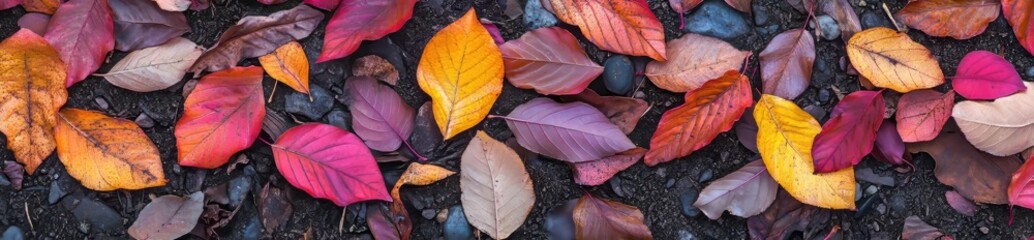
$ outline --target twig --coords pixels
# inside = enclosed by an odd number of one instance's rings
[[[29,208],[28,210],[27,202],[24,202],[24,209],[26,217],[30,226],[30,230],[35,234],[34,225],[32,221],[31,216],[29,213]]]
[[[825,240],[829,240],[837,233],[840,228],[837,224],[836,226],[833,226],[833,227],[829,233],[828,233],[824,239]]]
[[[907,32],[907,28],[902,27],[896,20],[893,15],[890,11],[886,3],[882,3],[882,8],[890,20],[891,20],[895,27],[899,32]]]
[[[277,88],[278,84],[279,81],[274,81],[274,86],[267,101],[267,103],[271,103],[274,95]],[[311,101],[311,97],[310,95],[310,99]]]
[[[343,208],[342,214],[339,223],[339,234],[343,233],[343,228],[345,220],[347,209],[348,208]]]

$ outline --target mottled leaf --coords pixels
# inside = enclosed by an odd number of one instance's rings
[[[649,57],[658,61],[666,60],[665,40],[663,27],[644,0],[611,1],[597,0],[580,0],[576,1],[564,0],[549,0],[547,4],[544,0],[543,5],[549,5],[557,19],[580,28],[583,35],[602,50],[628,55]]]
[[[214,72],[236,66],[241,59],[263,56],[272,52],[277,48],[289,42],[307,37],[324,17],[321,12],[305,5],[300,5],[291,9],[276,12],[268,16],[249,16],[242,19],[222,33],[217,43],[202,55],[188,71],[198,74],[202,71]]]
[[[399,79],[399,73],[395,66],[390,62],[383,58],[376,55],[368,55],[356,59],[352,66],[352,74],[357,77],[370,77],[384,82],[395,87]]]
[[[575,163],[570,163],[573,172],[575,183],[587,186],[596,186],[604,183],[619,172],[624,170],[633,165],[641,159],[647,153],[647,149],[641,148],[635,148],[612,156],[590,161]]]
[[[920,142],[932,140],[940,133],[946,122],[950,119],[952,110],[954,105],[955,92],[950,90],[945,94],[932,90],[921,90],[903,94],[898,102],[897,107],[896,119],[897,123],[897,130],[904,142]]]
[[[57,146],[57,154],[69,175],[81,182],[84,187],[98,191],[109,191],[121,189],[134,190],[165,185],[166,181],[158,149],[139,126],[130,120],[113,118],[98,112],[66,107],[58,113],[59,121],[55,128],[55,134]]]

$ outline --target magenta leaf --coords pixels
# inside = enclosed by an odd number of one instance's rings
[[[525,34],[518,39],[507,42],[500,46],[505,66],[505,74],[510,83],[519,88],[528,89],[533,89],[542,94],[570,95],[579,93],[588,86],[590,82],[602,74],[603,68],[588,57],[575,37],[568,31],[558,27],[550,27],[533,30]]]
[[[635,148],[635,146],[627,136],[603,114],[593,106],[581,102],[563,103],[558,103],[548,98],[539,97],[532,100],[515,108],[508,116],[490,116],[494,118],[504,118],[517,139],[520,145],[534,152],[553,158],[573,163],[577,163],[604,158]]]
[[[992,100],[1013,94],[1020,91],[1027,90],[1019,74],[1011,63],[1002,57],[994,53],[987,51],[979,50],[968,53],[961,61],[958,67],[956,76],[952,81],[952,87],[958,94],[968,99],[975,100]]]
[[[946,200],[951,207],[959,213],[968,216],[974,216],[978,209],[978,207],[971,201],[963,196],[959,193],[955,191],[946,191],[945,196]]]
[[[829,120],[823,125],[822,130],[815,138],[812,150],[816,172],[821,173],[831,172],[853,166],[860,162],[862,158],[870,153],[873,147],[877,132],[883,120],[885,106],[881,91],[856,91],[844,97],[833,109]]]
[[[179,12],[164,11],[153,1],[125,0],[109,0],[113,15],[115,30],[116,49],[125,52],[161,45],[171,39],[179,36],[191,30],[183,13]]]
[[[341,0],[303,0],[304,3],[326,11],[334,11],[337,7]]]
[[[405,144],[409,150],[422,161],[427,159],[414,150],[407,140],[413,131],[415,115],[414,109],[406,103],[392,88],[382,84],[370,77],[354,77],[346,81],[345,87],[348,91],[348,106],[352,116],[352,127],[357,135],[363,140],[369,148],[383,152],[389,152],[397,150],[401,144]]]
[[[322,51],[316,63],[319,63],[345,57],[356,51],[362,41],[379,39],[398,30],[411,18],[414,6],[417,0],[359,0],[357,1],[345,1],[341,3],[327,24]],[[324,6],[316,6],[321,8]]]
[[[646,153],[648,149],[640,148],[633,149],[613,156],[602,158],[597,160],[574,163],[570,164],[573,172],[575,183],[587,186],[596,186],[604,183],[619,172],[624,170],[638,162]]]
[[[103,63],[108,53],[114,49],[115,42],[114,37],[114,29],[111,10],[107,0],[71,0],[60,5],[50,21],[47,32],[44,37],[58,52],[67,69],[66,88],[84,79],[99,68]]]
[[[276,167],[289,183],[316,198],[329,199],[339,206],[345,207],[353,203],[370,200],[392,201],[387,191],[382,175],[371,153],[355,135],[334,126],[320,123],[309,123],[294,127],[284,132],[272,146]]]
[[[896,128],[896,123],[889,120],[884,120],[877,131],[875,143],[872,152],[873,157],[878,160],[884,162],[894,165],[899,165],[906,164],[913,166],[906,157],[910,156],[905,153],[906,148],[904,143]]]
[[[711,219],[718,219],[727,210],[733,215],[746,218],[762,213],[772,204],[776,197],[778,186],[774,179],[768,173],[763,161],[754,160],[741,168],[713,182],[702,190],[694,205],[699,208]]]
[[[4,10],[17,6],[21,4],[22,0],[0,0],[0,10]]]
[[[496,44],[497,45],[501,45],[506,42],[505,40],[502,36],[500,30],[497,26],[497,25],[490,21],[482,19],[480,21],[483,27],[488,31],[490,35],[493,39]]]

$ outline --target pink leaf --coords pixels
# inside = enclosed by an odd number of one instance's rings
[[[60,5],[49,23],[48,30],[44,37],[58,52],[67,69],[67,75],[66,86],[69,87],[82,80],[95,71],[102,65],[108,53],[113,50],[115,45],[112,13],[107,0],[72,0]]]
[[[883,120],[885,106],[881,91],[856,91],[843,98],[832,111],[830,119],[823,125],[822,130],[815,138],[815,142],[812,151],[816,172],[821,173],[831,172],[856,165],[865,155],[869,154],[873,147],[877,132]]]
[[[316,63],[319,63],[345,57],[356,51],[362,41],[379,39],[400,29],[411,17],[416,0],[360,0],[356,1],[345,1],[339,6],[327,24],[322,51]]]
[[[349,95],[348,106],[352,116],[352,126],[357,135],[372,149],[383,152],[389,152],[397,150],[402,143],[422,161],[426,159],[414,150],[410,145],[407,139],[413,131],[415,115],[414,109],[405,102],[392,88],[382,84],[370,77],[355,77],[346,81],[345,85]]]
[[[22,0],[0,0],[0,10],[5,10],[11,8],[12,8],[21,4]]]
[[[337,7],[341,0],[303,0],[304,3],[326,11],[334,11]]]
[[[640,148],[633,149],[613,156],[603,158],[596,160],[570,164],[573,171],[575,182],[578,184],[588,186],[596,186],[604,183],[619,172],[624,170],[638,162],[646,153],[648,149]]]
[[[946,191],[945,194],[946,200],[950,206],[958,212],[964,215],[969,216],[974,216],[976,212],[978,207],[971,201],[967,199],[959,193],[955,191]]]
[[[496,44],[497,45],[501,45],[506,42],[504,38],[502,36],[499,28],[493,22],[482,19],[480,21],[482,25],[489,33],[493,39]]]
[[[372,200],[392,201],[387,191],[382,175],[371,153],[355,135],[334,126],[320,123],[309,123],[294,127],[284,132],[272,146],[276,167],[289,183],[316,198],[329,199],[339,206],[344,207],[357,202]]]
[[[636,147],[626,135],[605,116],[592,106],[581,102],[576,102],[561,104],[547,98],[536,98],[517,107],[507,117],[492,116],[498,118],[504,118],[517,139],[520,145],[534,152],[553,158],[573,163],[583,162],[607,157]]]
[[[1026,86],[1022,83],[1022,79],[1011,63],[1002,57],[989,51],[978,50],[968,53],[961,61],[958,67],[956,76],[952,81],[952,87],[958,94],[968,99],[977,100],[992,100],[1026,90]]]
[[[50,16],[45,14],[39,13],[27,13],[18,20],[17,24],[19,27],[29,29],[35,33],[41,36],[46,33],[48,23],[50,20]]]
[[[228,162],[231,156],[239,151],[250,147],[258,136],[266,113],[262,84],[263,69],[259,67],[252,66],[248,67],[236,67],[208,74],[201,79],[195,88],[185,99],[183,114],[175,126],[175,132],[178,155],[179,165],[210,169],[216,168]]]
[[[896,129],[896,123],[889,120],[884,120],[877,132],[875,143],[872,153],[873,157],[878,160],[884,162],[894,165],[911,164],[907,158],[911,156],[905,154],[906,147]]]
[[[507,42],[500,46],[505,66],[506,78],[516,87],[527,89],[533,89],[542,94],[556,94],[560,95],[577,94],[587,87],[591,81],[598,77],[603,72],[603,68],[588,58],[585,52],[571,33],[559,27],[550,27],[537,29],[527,33],[518,39]]]
[[[924,89],[910,92],[902,95],[898,102],[896,115],[897,127],[898,132],[903,141],[907,143],[929,141],[935,139],[952,115],[952,111],[954,104],[955,93],[952,91],[942,94],[934,90]]]

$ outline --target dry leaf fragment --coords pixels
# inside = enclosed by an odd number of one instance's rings
[[[912,0],[896,13],[895,17],[902,20],[902,22],[910,27],[918,29],[929,35],[939,37],[950,37],[961,40],[969,39],[983,33],[989,23],[998,18],[1000,1],[996,0]]]
[[[376,55],[369,55],[356,59],[352,67],[352,72],[355,77],[370,77],[384,82],[395,87],[399,78],[399,72],[392,63]]]
[[[580,27],[582,33],[588,40],[604,50],[628,55],[641,56],[646,56],[658,61],[666,61],[666,52],[663,27],[644,0],[609,1],[599,0],[549,0],[542,3],[556,15],[556,18],[566,23]]]
[[[203,49],[189,40],[178,36],[161,45],[132,52],[113,66],[106,74],[95,74],[103,77],[112,85],[138,92],[150,92],[168,88],[182,80],[187,70],[202,53]]]
[[[201,192],[195,192],[184,198],[173,195],[167,195],[156,198],[141,210],[136,220],[128,230],[129,235],[137,239],[175,239],[187,234],[193,229],[198,222],[203,210],[203,202],[204,194]]]

